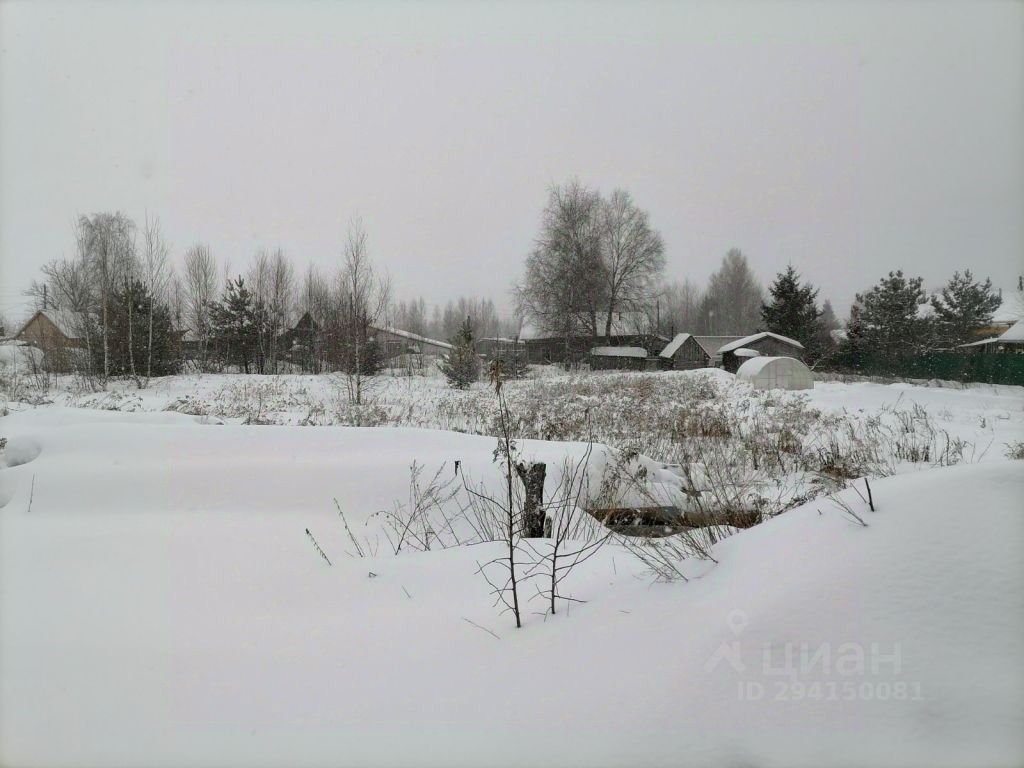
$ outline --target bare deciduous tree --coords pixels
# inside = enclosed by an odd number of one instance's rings
[[[168,288],[172,273],[169,262],[169,247],[164,239],[158,218],[150,219],[147,214],[143,235],[142,268],[146,287],[150,296],[147,326],[147,345],[146,382],[152,377],[153,345],[153,325],[154,310],[158,302],[164,302],[167,298]]]
[[[761,325],[761,308],[764,298],[763,288],[752,271],[744,254],[739,249],[731,249],[723,259],[721,267],[711,276],[705,299],[705,306],[709,324],[709,333],[718,335],[727,334],[751,334]]]
[[[597,192],[574,180],[565,185],[552,187],[542,217],[541,229],[533,250],[527,258],[523,282],[516,291],[520,313],[534,321],[541,330],[568,338],[579,333],[597,336],[598,316],[604,302],[604,283],[601,266],[600,196]]]
[[[207,245],[199,243],[190,248],[185,255],[184,291],[186,323],[198,342],[199,352],[197,362],[201,369],[205,369],[207,364],[211,331],[210,307],[217,297],[217,265]]]
[[[674,332],[685,332],[693,334],[708,334],[707,320],[703,310],[703,291],[688,278],[681,283],[677,281],[666,286],[662,294],[665,308],[663,322],[667,330]]]
[[[657,285],[664,270],[664,243],[659,233],[651,226],[648,213],[637,207],[627,191],[616,188],[608,200],[603,200],[599,209],[601,241],[601,276],[604,282],[602,294],[605,314],[604,333],[610,343],[615,315],[620,312],[640,312],[648,308],[657,292]]]
[[[326,330],[331,319],[333,300],[330,283],[314,265],[310,264],[304,276],[299,299],[299,312],[307,316],[308,323],[303,330],[303,336],[295,340],[301,348],[301,363],[308,370],[314,373],[320,373],[325,363]]]
[[[82,216],[78,220],[76,238],[80,258],[87,266],[99,303],[99,312],[101,327],[101,341],[103,349],[103,378],[109,377],[110,369],[109,341],[110,337],[108,320],[110,299],[116,288],[123,280],[126,272],[134,266],[135,258],[134,224],[125,214],[117,213],[98,213],[90,217]]]
[[[567,338],[576,335],[612,337],[620,313],[645,313],[653,305],[664,264],[664,246],[661,236],[651,225],[649,215],[635,204],[628,192],[617,188],[607,201],[596,191],[575,181],[552,188],[542,218],[541,230],[532,252],[527,258],[523,283],[516,291],[519,313],[531,319],[542,331]]]
[[[386,314],[390,299],[390,279],[377,273],[368,252],[367,234],[360,219],[354,218],[349,224],[344,249],[344,259],[339,278],[337,335],[340,341],[341,363],[345,373],[350,402],[362,405],[367,374],[374,372],[374,363],[368,356],[374,327]]]

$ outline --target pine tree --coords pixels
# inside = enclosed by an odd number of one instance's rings
[[[851,309],[851,321],[849,330],[854,331],[866,350],[891,358],[919,350],[928,344],[929,322],[918,314],[919,308],[925,301],[921,277],[906,278],[901,270],[890,273],[867,292],[856,294],[854,305]]]
[[[117,376],[142,375],[148,356],[150,310],[153,314],[152,343],[152,373],[158,376],[175,374],[178,369],[178,359],[169,308],[153,299],[144,283],[136,280],[129,282],[119,290],[113,291],[108,295],[108,338],[107,351],[109,374]],[[94,364],[98,367],[103,364],[103,348],[98,346],[93,349]]]
[[[257,315],[254,298],[246,286],[242,276],[233,281],[229,279],[222,300],[211,307],[211,320],[214,338],[224,363],[237,366],[246,373],[250,373],[250,366],[254,359],[258,336]]]
[[[818,290],[809,283],[801,283],[799,274],[792,265],[788,265],[785,272],[778,274],[774,283],[768,287],[772,302],[762,305],[761,314],[766,330],[797,340],[809,349],[814,346],[818,326],[817,322],[821,314],[815,302]]]
[[[983,282],[974,282],[971,270],[966,270],[963,274],[956,272],[939,294],[932,296],[931,302],[942,339],[949,344],[957,344],[969,341],[974,331],[988,325],[993,314],[1000,305],[1000,298],[993,290],[990,278]]]
[[[473,382],[477,380],[479,372],[479,360],[475,352],[472,326],[468,316],[459,330],[451,340],[453,348],[439,366],[452,387],[465,390]]]

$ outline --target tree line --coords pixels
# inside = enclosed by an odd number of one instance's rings
[[[620,333],[742,335],[766,329],[803,342],[813,362],[868,353],[893,357],[962,344],[987,325],[1000,300],[989,280],[977,281],[969,270],[955,273],[942,290],[928,297],[920,279],[895,270],[855,298],[840,340],[831,333],[843,327],[827,299],[818,304],[819,291],[790,265],[765,289],[740,249],[730,249],[704,287],[688,280],[665,281],[665,243],[649,216],[623,188],[607,195],[574,180],[550,188],[534,244],[524,261],[522,277],[513,290],[515,313],[503,318],[492,299],[466,296],[429,308],[424,298],[393,301],[391,280],[370,259],[367,233],[358,219],[350,223],[333,273],[310,264],[300,275],[282,249],[258,251],[244,270],[233,272],[201,242],[186,249],[181,269],[176,269],[158,219],[147,217],[141,227],[121,212],[80,216],[75,225],[75,255],[48,262],[29,290],[39,308],[68,310],[85,345],[75,358],[75,368],[93,378],[130,377],[142,385],[148,378],[178,372],[187,364],[199,370],[256,373],[343,371],[351,378],[355,400],[360,398],[364,377],[379,370],[384,352],[378,346],[375,329],[393,327],[429,338],[453,341],[464,350],[467,338],[519,337],[526,322],[535,334],[608,340]]]
[[[515,290],[520,313],[542,333],[557,336],[585,336],[611,343],[617,323],[621,332],[669,337],[680,331],[700,335],[747,335],[764,329],[801,341],[811,362],[824,362],[844,356],[847,361],[865,353],[891,358],[950,348],[974,339],[989,323],[1001,300],[988,279],[977,281],[970,270],[955,273],[940,291],[928,296],[921,277],[907,277],[900,271],[891,272],[874,286],[856,295],[843,333],[836,339],[832,331],[844,329],[827,298],[818,304],[819,290],[788,265],[765,290],[742,251],[730,248],[704,288],[690,280],[665,283],[664,243],[646,211],[638,207],[626,190],[615,190],[607,199],[598,191],[575,180],[551,188],[533,250],[526,257],[523,279]]]

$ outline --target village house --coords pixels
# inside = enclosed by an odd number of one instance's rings
[[[657,369],[659,359],[650,357],[646,348],[637,346],[604,346],[592,348],[589,353],[589,361],[591,370],[634,370]]]
[[[803,361],[804,348],[801,343],[793,339],[772,332],[764,331],[729,342],[719,347],[717,351],[721,367],[730,372],[736,373],[741,365],[749,358],[754,356],[775,357],[788,357]]]
[[[998,336],[961,345],[957,348],[965,352],[976,353],[1024,353],[1024,320],[1019,320]]]
[[[387,360],[404,355],[418,355],[424,358],[438,358],[446,356],[453,348],[452,344],[442,341],[433,339],[389,326],[371,326],[370,330],[371,336],[379,346],[383,359]]]
[[[45,309],[36,311],[13,336],[13,340],[32,345],[43,352],[43,366],[48,370],[56,372],[66,372],[73,369],[76,356],[82,355],[87,347],[87,335],[88,317],[84,314],[65,310]]]

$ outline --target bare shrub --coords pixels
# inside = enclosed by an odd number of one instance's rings
[[[1017,441],[1006,444],[1006,455],[1008,459],[1024,460],[1024,441]]]

